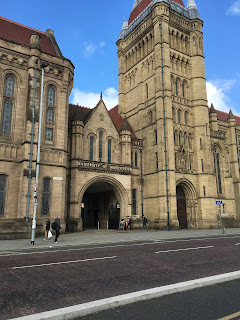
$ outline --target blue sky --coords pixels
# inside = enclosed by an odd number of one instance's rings
[[[35,2],[28,0],[2,1],[0,15],[4,17],[45,32],[49,28],[54,30],[56,39],[64,56],[71,60],[75,67],[74,89],[69,101],[87,107],[95,107],[102,91],[104,100],[109,109],[117,104],[118,76],[118,64],[116,43],[121,29],[124,17],[127,21],[135,0],[93,0],[89,1],[81,0],[41,0],[41,2]],[[204,22],[204,49],[206,61],[206,72],[209,103],[213,103],[215,108],[228,112],[231,107],[234,113],[240,115],[240,65],[239,61],[240,43],[238,34],[240,29],[240,0],[195,0],[201,17]],[[183,0],[186,7],[188,0]]]

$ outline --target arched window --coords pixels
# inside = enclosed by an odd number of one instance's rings
[[[135,153],[135,167],[137,167],[138,163],[138,155],[136,151]]]
[[[219,151],[218,153],[217,149],[215,145],[213,149],[214,163],[214,167],[216,179],[217,191],[220,194],[222,194],[222,190],[221,175],[220,160]]]
[[[102,162],[102,145],[103,133],[101,130],[99,133],[99,162]]]
[[[187,135],[185,131],[184,136],[184,147],[186,145],[187,141]]]
[[[182,86],[182,96],[185,97],[185,83],[183,81]]]
[[[149,95],[148,88],[148,84],[146,84],[146,98],[147,100]]]
[[[47,89],[47,100],[46,119],[45,136],[45,140],[50,142],[53,141],[53,132],[54,118],[55,100],[55,88],[53,85],[49,85]]]
[[[191,147],[191,134],[189,134],[188,139],[188,143],[190,149]]]
[[[172,115],[173,121],[175,124],[176,120],[176,113],[175,108],[172,108]]]
[[[185,125],[189,124],[188,123],[188,119],[186,118],[188,118],[188,114],[186,110],[184,114],[185,121]]]
[[[178,95],[178,81],[176,79],[175,86],[175,93],[177,97]]]
[[[178,110],[178,123],[181,123],[181,112],[182,111]]]
[[[4,97],[3,101],[4,101],[3,105],[2,124],[1,133],[6,135],[10,135],[11,130],[12,112],[13,103],[14,97],[14,79],[13,75],[7,75],[5,79],[5,84]]]
[[[48,88],[47,95],[47,106],[52,107],[56,106],[55,105],[55,88],[53,86],[49,86]]]
[[[179,138],[179,147],[181,144],[181,139],[182,141],[181,137],[182,133],[180,131],[179,135],[178,140]]]
[[[51,179],[49,178],[44,178],[43,180],[43,184],[42,201],[42,207],[41,214],[44,215],[49,215],[50,201],[50,185]]]
[[[149,111],[149,124],[152,124],[153,122],[153,115],[152,111]]]
[[[93,146],[94,138],[92,135],[90,138],[90,150],[89,148],[90,151],[89,156],[89,160],[92,161],[93,161]]]
[[[111,152],[112,146],[112,141],[110,140],[108,140],[108,163],[109,163],[113,162],[111,160],[111,154],[112,150]]]
[[[5,203],[6,186],[6,184],[7,176],[2,174],[0,176],[0,215],[4,215]]]

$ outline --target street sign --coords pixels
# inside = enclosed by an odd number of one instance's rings
[[[54,180],[62,181],[63,179],[63,177],[53,177],[53,181]]]
[[[217,202],[216,200],[216,205],[222,205],[223,203],[223,201],[222,200],[218,200]]]

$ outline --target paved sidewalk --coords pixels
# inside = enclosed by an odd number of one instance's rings
[[[58,244],[53,244],[55,238],[43,241],[43,237],[35,239],[35,246],[31,245],[31,239],[5,240],[0,240],[0,252],[10,251],[23,249],[44,248],[49,248],[49,246],[55,246],[59,247],[63,246],[86,245],[98,244],[117,243],[139,241],[148,241],[165,240],[189,238],[200,237],[213,237],[217,236],[224,237],[236,235],[240,237],[240,228],[228,228],[223,236],[220,229],[198,229],[166,231],[159,230],[151,230],[147,232],[146,230],[134,230],[122,233],[116,230],[93,230],[75,233],[65,234],[60,235]]]

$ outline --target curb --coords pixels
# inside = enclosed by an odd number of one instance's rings
[[[237,279],[240,279],[240,271],[234,271],[236,272],[227,273],[214,276],[197,279],[165,286],[155,288],[131,293],[108,298],[95,301],[74,306],[64,308],[27,316],[11,319],[14,320],[67,320],[74,319],[91,314],[95,313],[112,308],[114,308],[129,304],[140,301],[147,300],[176,293],[195,289],[199,288],[229,281]]]

